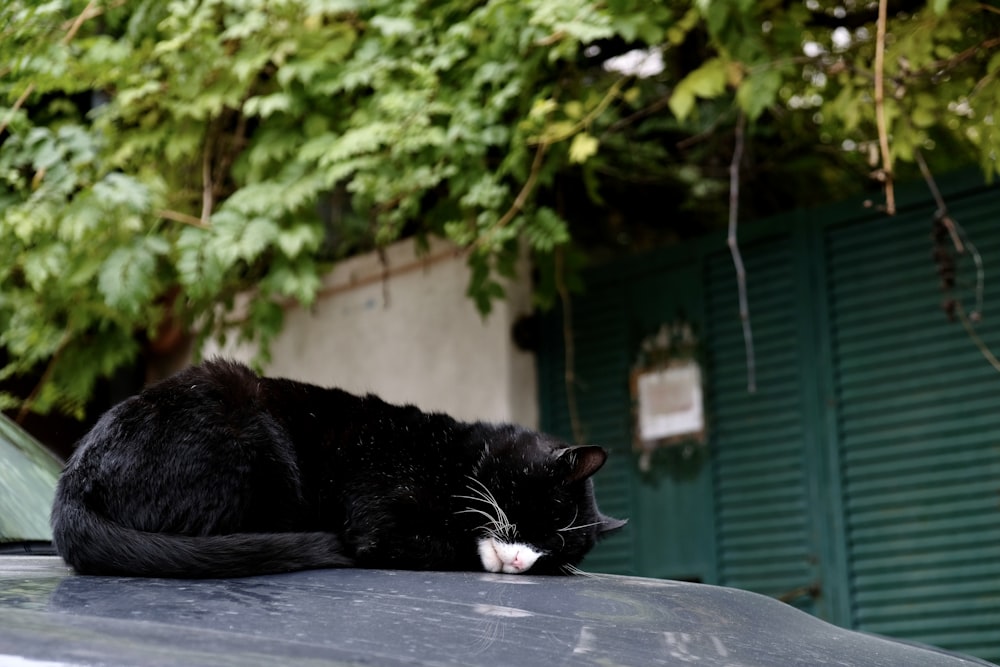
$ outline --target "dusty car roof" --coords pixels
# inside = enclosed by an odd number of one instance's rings
[[[0,556],[0,664],[7,656],[66,665],[313,665],[602,665],[807,666],[835,665],[955,667],[988,663],[840,629],[769,598],[737,590],[704,585],[616,576],[569,577],[357,570],[323,570],[241,579],[196,581],[75,576],[56,557]]]

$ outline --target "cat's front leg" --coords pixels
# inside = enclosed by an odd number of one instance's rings
[[[480,569],[474,540],[468,536],[451,533],[450,517],[442,515],[432,507],[415,503],[369,502],[356,507],[345,531],[345,541],[353,547],[358,567],[375,568],[435,570]]]

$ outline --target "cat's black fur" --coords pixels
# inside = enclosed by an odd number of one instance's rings
[[[174,577],[240,576],[312,568],[357,566],[414,569],[484,569],[476,545],[490,531],[543,552],[530,568],[530,573],[555,573],[572,569],[604,533],[625,523],[599,514],[589,477],[604,464],[606,453],[599,447],[571,448],[555,439],[517,426],[462,422],[410,406],[393,406],[372,395],[360,396],[285,379],[261,377],[239,363],[217,360],[184,370],[112,408],[81,441],[59,480],[52,516],[53,534],[58,553],[79,573]]]

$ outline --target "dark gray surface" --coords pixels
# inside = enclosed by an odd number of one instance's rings
[[[987,663],[836,628],[768,597],[720,587],[624,577],[539,577],[483,574],[329,570],[242,579],[191,581],[74,576],[57,557],[0,556],[0,665],[14,656],[60,664],[87,665],[273,665],[277,664],[470,665],[582,665],[821,666],[825,665],[957,667]]]

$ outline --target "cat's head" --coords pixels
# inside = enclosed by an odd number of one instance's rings
[[[595,502],[591,477],[606,463],[607,451],[597,446],[572,447],[550,437],[520,428],[508,428],[493,434],[473,474],[467,478],[466,492],[458,496],[464,506],[459,512],[469,520],[482,568],[491,572],[546,574],[570,573],[602,536],[622,527],[626,522],[602,515]]]

